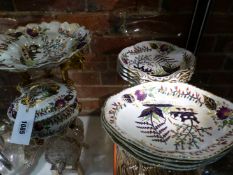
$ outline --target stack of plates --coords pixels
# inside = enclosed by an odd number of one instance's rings
[[[216,161],[226,154],[230,151],[233,143],[233,104],[225,99],[216,96],[210,93],[190,85],[182,83],[156,82],[149,82],[129,88],[109,98],[106,102],[102,110],[101,118],[103,126],[113,141],[129,153],[140,162],[151,165],[173,170],[193,170]]]
[[[195,56],[189,51],[166,42],[160,41],[144,41],[132,46],[126,48],[121,51],[118,56],[117,65],[117,70],[121,77],[125,80],[132,84],[138,84],[153,81],[157,81],[162,82],[166,81],[171,82],[188,82],[193,74],[195,65]]]

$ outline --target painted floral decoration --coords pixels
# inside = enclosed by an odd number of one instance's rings
[[[126,58],[122,58],[122,61],[125,62],[123,63],[127,65],[128,64],[128,60]]]
[[[161,44],[160,46],[155,43],[150,43],[151,48],[156,49],[161,53],[167,54],[172,51],[175,49],[167,44]]]
[[[39,33],[37,29],[35,28],[27,28],[26,33],[32,37],[35,37],[39,35]]]
[[[35,131],[40,131],[44,129],[44,126],[43,125],[39,123],[35,123],[34,126]]]
[[[65,100],[63,99],[58,99],[55,103],[55,107],[59,108],[63,108],[66,104]]]
[[[169,52],[170,51],[170,47],[168,45],[164,44],[163,43],[160,47],[160,51],[163,52]]]
[[[25,26],[21,26],[15,29],[11,29],[3,34],[0,35],[0,70],[6,70],[12,72],[24,72],[31,69],[48,68],[55,67],[63,63],[70,58],[81,49],[82,49],[89,43],[91,39],[90,32],[83,27],[76,23],[68,23],[66,22],[62,23],[55,21],[49,23],[43,22],[39,24],[33,23],[28,24]]]
[[[136,90],[135,93],[135,94],[137,98],[137,100],[142,101],[147,97],[147,95],[144,91],[140,90]]]
[[[124,101],[125,101],[129,103],[133,103],[135,100],[134,96],[130,94],[124,94],[122,97]]]
[[[218,111],[217,109],[217,117],[221,120],[225,120],[226,119],[231,115],[233,115],[233,111],[230,109],[226,107],[222,106]]]

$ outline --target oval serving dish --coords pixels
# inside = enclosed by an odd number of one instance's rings
[[[162,81],[175,82],[187,82],[190,80],[195,68],[195,56],[191,52],[187,50],[174,45],[167,42],[153,40],[155,41],[144,41],[136,44],[132,46],[126,48],[121,51],[118,56],[118,67],[121,67],[124,72],[128,72],[136,75],[131,77],[142,83],[146,82],[155,81],[164,82]]]
[[[62,23],[53,21],[49,23],[43,22],[39,24],[32,23],[25,26],[21,26],[15,29],[10,29],[5,33],[0,35],[0,70],[5,70],[13,72],[24,72],[32,69],[45,68],[56,67],[64,62],[90,42],[90,33],[85,27],[78,25],[80,24],[72,23],[70,24],[66,22]]]
[[[102,114],[102,119],[107,132],[114,132],[114,136],[120,138],[126,142],[130,150],[130,145],[139,152],[142,151],[141,155],[146,154],[167,158],[175,160],[187,160],[204,161],[208,162],[209,159],[223,155],[225,151],[229,150],[233,144],[233,104],[226,100],[208,92],[187,84],[181,83],[157,82],[150,82],[129,88],[111,97],[106,102]],[[109,133],[110,137],[113,134]]]

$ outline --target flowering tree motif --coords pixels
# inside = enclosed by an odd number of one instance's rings
[[[139,118],[143,119],[139,122],[137,121],[135,122],[139,125],[137,127],[141,129],[141,132],[146,134],[146,136],[152,138],[152,141],[160,142],[164,142],[166,145],[166,143],[169,139],[170,138],[168,128],[165,124],[166,124],[166,119],[163,114],[163,111],[159,108],[168,108],[173,106],[169,104],[147,104],[143,105],[149,107],[143,110],[138,118]]]
[[[139,56],[135,56],[135,59],[131,61],[131,63],[133,66],[135,68],[142,71],[143,72],[147,73],[151,73],[152,72],[152,68],[151,67],[153,66],[152,63],[151,55],[137,55]]]
[[[154,55],[152,58],[152,55],[144,54],[140,54],[142,55],[135,56],[135,58],[134,60],[130,60],[130,64],[136,69],[141,70],[141,71],[149,74],[155,76],[162,76],[170,74],[180,69],[180,66],[176,67],[175,64],[177,62],[176,60],[165,55]],[[157,67],[156,69],[153,67]]]
[[[174,119],[180,119],[182,123],[181,125],[179,124],[173,123],[176,127],[176,129],[175,130],[171,130],[172,136],[170,137],[175,139],[175,144],[176,150],[182,149],[183,151],[187,145],[188,149],[192,149],[194,147],[198,149],[199,148],[199,144],[200,142],[204,142],[203,138],[205,133],[206,134],[211,135],[210,131],[212,130],[212,127],[206,127],[206,128],[197,126],[201,122],[199,122],[196,116],[197,113],[194,112],[193,109],[179,108],[175,108],[178,110],[174,111],[172,111],[171,110],[170,115],[174,117]]]

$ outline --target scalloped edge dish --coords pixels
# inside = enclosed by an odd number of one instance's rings
[[[150,82],[129,88],[109,98],[106,102],[101,116],[111,130],[113,130],[118,137],[153,155],[181,160],[204,160],[220,154],[227,149],[230,149],[233,144],[233,104],[226,100],[208,92],[187,84],[181,83],[157,82]]]
[[[174,82],[188,82],[191,78],[192,74],[194,73],[195,65],[196,58],[191,52],[187,50],[170,43],[162,41],[150,40],[152,41],[146,41],[140,42],[134,45],[124,48],[118,55],[118,64],[127,71],[135,73],[143,77],[145,81],[149,82],[150,81],[157,81],[161,82],[165,81]]]
[[[63,63],[68,60],[71,56],[79,51],[89,44],[91,39],[90,32],[85,27],[80,25],[76,23],[71,23],[65,22],[61,23],[56,21],[49,22],[51,23],[44,22],[36,24],[37,23],[31,23],[24,26],[20,26],[15,29],[10,29],[5,33],[0,35],[0,70],[4,70],[12,72],[23,72],[28,71],[32,69],[45,68],[49,68],[57,66]]]

